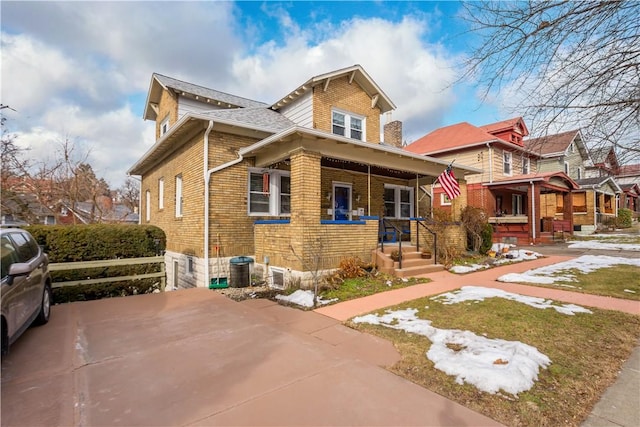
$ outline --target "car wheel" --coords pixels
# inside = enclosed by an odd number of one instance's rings
[[[1,326],[1,342],[0,355],[3,357],[7,355],[8,354],[9,344],[7,326],[5,321],[3,317],[2,319]]]
[[[52,296],[52,292],[50,284],[46,283],[43,293],[40,309],[39,313],[34,322],[34,325],[41,325],[45,324],[49,321],[51,306]]]

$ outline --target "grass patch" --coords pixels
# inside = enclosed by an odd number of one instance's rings
[[[529,285],[554,288],[567,288],[572,291],[590,294],[633,300],[640,300],[640,283],[639,270],[637,266],[627,265],[621,264],[599,269],[586,274],[574,269],[559,271],[557,275],[565,275],[569,274],[575,277],[574,281],[569,282],[559,281],[554,284],[546,284],[523,282],[524,284]]]
[[[612,235],[602,234],[594,234],[592,235],[584,236],[580,236],[576,235],[572,236],[571,240],[580,241],[595,241],[593,240],[601,241],[605,243],[617,243],[632,244],[636,244],[640,245],[640,234],[627,234],[623,235],[619,234]]]
[[[426,355],[431,343],[427,338],[381,326],[350,323],[351,327],[377,335],[393,342],[403,358],[389,370],[420,385],[509,426],[578,426],[587,416],[606,388],[614,382],[618,371],[640,338],[640,317],[618,312],[594,309],[592,314],[579,313],[574,316],[564,315],[550,309],[544,310],[532,308],[523,304],[498,298],[493,298],[477,303],[445,305],[427,298],[423,298],[398,305],[392,309],[416,308],[420,318],[429,319],[436,328],[468,330],[487,337],[518,341],[534,346],[553,361],[547,370],[542,370],[533,388],[516,396],[484,393],[470,384],[458,385],[453,378],[436,369]]]
[[[337,302],[350,300],[378,293],[410,286],[421,283],[427,283],[431,280],[424,278],[415,278],[403,279],[379,273],[361,277],[345,279],[337,288],[324,290],[320,292],[320,296],[325,299],[331,299],[338,298]]]

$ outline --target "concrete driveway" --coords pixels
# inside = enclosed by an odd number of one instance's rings
[[[237,303],[207,289],[191,289],[182,291],[53,306],[50,324],[30,329],[11,349],[9,356],[2,362],[1,425],[43,426],[170,425],[434,425],[479,426],[500,425],[492,420],[392,374],[381,367],[396,362],[398,355],[389,342],[351,330],[320,314],[283,307],[266,300],[256,300]]]

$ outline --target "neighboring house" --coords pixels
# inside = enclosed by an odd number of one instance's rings
[[[114,224],[139,224],[139,214],[135,211],[133,211],[124,204],[114,202],[110,197],[102,196],[97,199],[96,202],[77,202],[73,203],[61,201],[57,205],[58,223],[62,225],[79,224],[107,223]]]
[[[494,227],[494,240],[499,241],[526,244],[552,239],[554,231],[572,232],[573,226],[571,211],[572,204],[571,191],[577,188],[576,183],[563,171],[538,171],[539,154],[531,151],[524,145],[524,139],[528,134],[528,130],[522,118],[518,117],[500,122],[478,127],[465,122],[437,129],[404,148],[409,152],[438,158],[455,164],[473,167],[483,170],[482,174],[470,176],[467,181],[468,204],[485,210],[489,216],[489,221]],[[563,207],[559,219],[554,223],[543,222],[544,212],[544,201],[548,197],[557,199]],[[433,208],[450,210],[450,202],[438,184],[433,186]]]
[[[596,151],[597,165],[592,160],[579,129],[558,134],[525,140],[525,146],[539,156],[538,163],[538,170],[542,172],[563,171],[577,183],[579,188],[573,192],[573,218],[574,230],[589,233],[594,232],[599,224],[617,215],[616,198],[621,191],[616,181],[610,176],[612,161],[608,159],[609,153],[608,149]],[[542,212],[543,218],[555,218],[563,215],[564,210],[563,201],[553,195],[545,195],[542,201]]]
[[[632,209],[634,218],[640,218],[640,164],[632,164],[630,165],[621,165],[615,178],[622,190],[620,197],[619,207],[622,208]]]
[[[594,165],[587,167],[586,174],[587,178],[603,177],[614,176],[618,174],[620,166],[613,146],[604,146],[590,151],[590,155]]]
[[[446,162],[413,154],[396,147],[402,144],[397,124],[381,129],[381,115],[396,109],[394,104],[360,65],[353,66],[313,77],[271,104],[251,100],[156,74],[152,75],[143,119],[155,121],[157,142],[129,169],[129,174],[141,176],[141,223],[157,225],[165,231],[167,238],[166,258],[170,284],[174,287],[208,286],[211,281],[230,274],[230,257],[252,256],[254,268],[276,286],[281,286],[294,279],[307,284],[315,271],[336,268],[344,257],[357,256],[369,261],[379,239],[378,215],[408,222],[411,217],[417,216],[416,187],[429,183],[446,168]],[[453,170],[461,180],[478,170],[460,164]],[[385,144],[381,143],[381,130],[387,135]]]
[[[56,216],[54,211],[38,201],[35,195],[31,194],[15,194],[9,197],[4,193],[1,202],[1,219],[2,224],[16,223],[29,224],[33,225],[37,224],[52,225],[56,224]]]

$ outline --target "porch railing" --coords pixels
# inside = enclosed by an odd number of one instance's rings
[[[437,233],[430,229],[427,224],[427,220],[416,219],[416,250],[420,253],[420,228],[423,228],[429,233],[433,236],[433,248],[432,252],[433,256],[434,264],[437,264]]]
[[[387,230],[389,229],[393,230],[394,235],[395,235],[398,242],[398,255],[399,269],[402,269],[402,260],[403,256],[402,253],[402,249],[403,231],[391,222],[381,217],[379,224],[379,233],[378,231],[380,246],[383,253],[384,251],[384,239],[387,234]]]

